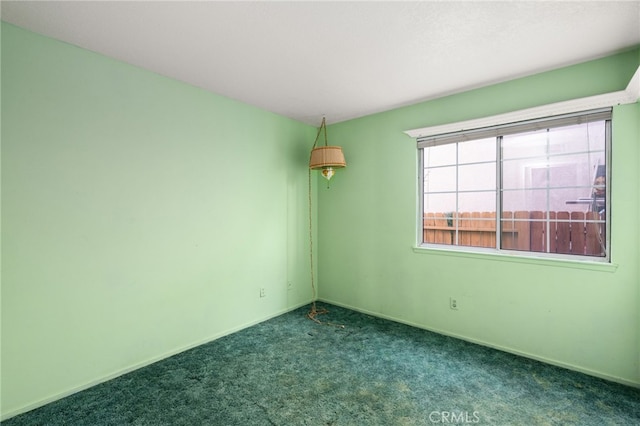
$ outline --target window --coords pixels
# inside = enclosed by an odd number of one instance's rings
[[[425,246],[436,245],[484,250],[511,251],[554,257],[584,256],[608,261],[609,192],[606,188],[610,171],[609,160],[611,133],[611,109],[605,109],[448,134],[418,138],[420,166],[420,221],[422,225],[419,240]]]

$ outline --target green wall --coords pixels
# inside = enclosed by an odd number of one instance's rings
[[[640,385],[639,247],[640,153],[640,105],[635,104],[614,107],[613,114],[612,265],[597,266],[549,260],[529,261],[508,256],[474,255],[428,250],[416,250],[417,180],[417,153],[415,141],[402,132],[406,130],[488,116],[546,104],[624,89],[640,62],[638,49],[607,58],[511,81],[329,126],[330,143],[342,146],[349,166],[334,177],[330,190],[319,184],[319,275],[320,299],[379,316],[389,318],[629,384]],[[459,305],[458,311],[449,309],[449,297],[457,298]]]
[[[2,35],[2,418],[9,416],[286,311],[310,301],[308,247],[307,162],[315,128],[3,23]],[[260,288],[265,288],[266,297],[260,298]]]

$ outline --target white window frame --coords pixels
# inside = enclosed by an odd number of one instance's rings
[[[419,247],[432,248],[446,248],[447,250],[502,253],[519,256],[545,257],[574,260],[579,259],[586,259],[597,262],[610,262],[611,208],[611,192],[609,183],[605,197],[605,227],[604,256],[552,253],[523,250],[513,250],[501,248],[501,230],[502,194],[503,190],[501,174],[503,161],[500,154],[501,150],[502,137],[506,135],[521,134],[529,131],[560,127],[586,122],[605,121],[605,141],[606,183],[611,182],[611,108],[596,110],[513,123],[440,135],[436,135],[417,139],[418,151],[418,217],[417,242]],[[452,244],[425,243],[423,239],[424,209],[424,170],[425,170],[423,149],[433,146],[483,139],[488,137],[495,138],[496,146],[496,189],[495,248],[458,245],[458,234],[456,226],[456,241]]]

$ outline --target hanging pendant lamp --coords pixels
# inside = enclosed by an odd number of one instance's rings
[[[318,309],[316,306],[317,293],[315,284],[314,273],[313,234],[312,178],[311,174],[312,170],[320,170],[323,177],[327,179],[327,187],[329,187],[329,181],[334,174],[336,169],[346,167],[346,162],[341,147],[328,145],[327,140],[326,120],[323,116],[322,122],[314,142],[310,156],[308,174],[308,197],[309,219],[309,241],[310,279],[312,294],[311,310],[306,314],[308,318],[319,324],[324,324],[344,328],[344,325],[321,321],[316,316],[328,313],[326,309],[322,308]],[[320,134],[324,128],[325,145],[320,147],[316,147]]]
[[[309,168],[313,170],[320,170],[323,177],[329,180],[335,173],[335,169],[346,167],[346,162],[341,147],[335,146],[328,146],[327,141],[326,119],[323,117],[322,122],[317,135],[310,155]],[[316,147],[320,134],[324,128],[325,142],[325,146]]]

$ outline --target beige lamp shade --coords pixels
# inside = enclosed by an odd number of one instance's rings
[[[310,169],[340,168],[346,167],[346,162],[341,147],[335,146],[323,146],[312,149],[309,165]]]

